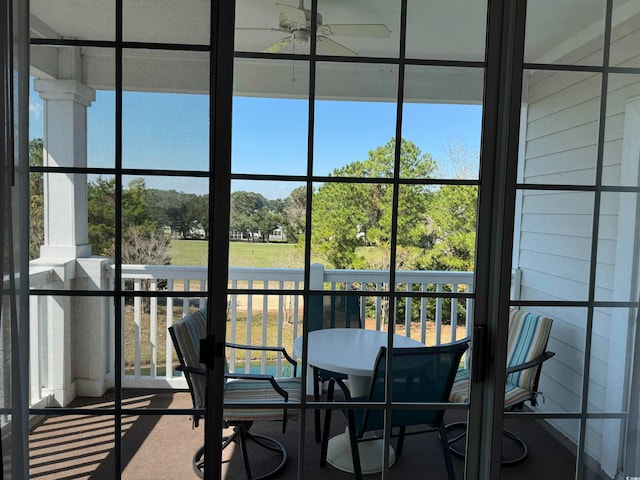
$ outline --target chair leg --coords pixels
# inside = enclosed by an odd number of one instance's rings
[[[450,446],[445,425],[442,422],[439,426],[439,434],[441,446],[443,453],[445,461],[447,472],[448,480],[455,480],[455,474],[452,460],[450,452]]]
[[[242,457],[243,459],[245,469],[247,476],[247,480],[252,478],[250,465],[248,455],[246,444],[246,433],[241,425],[240,427],[236,427],[243,429],[239,433],[239,437]]]
[[[329,439],[331,418],[332,414],[332,409],[327,409],[325,414],[324,425],[322,432],[321,452],[320,465],[321,467],[325,467],[327,462],[328,441]]]
[[[205,447],[203,446],[199,448],[196,452],[193,457],[192,463],[193,469],[196,474],[199,478],[204,478],[204,451]]]
[[[400,457],[402,453],[403,449],[404,439],[406,430],[406,426],[401,426],[399,430],[398,440],[396,445],[395,452],[396,457]]]
[[[359,452],[358,443],[356,433],[355,418],[352,410],[347,410],[347,418],[348,422],[349,436],[355,479],[358,480],[362,480],[362,471]]]
[[[448,435],[448,432],[460,429],[461,432],[453,436],[448,438],[448,447],[451,453],[463,459],[465,455],[465,447],[463,443],[462,449],[454,444],[460,441],[464,441],[466,434],[466,430],[467,426],[466,422],[456,422],[448,424],[444,427]]]
[[[527,458],[528,454],[528,448],[523,440],[511,432],[503,430],[503,438],[511,441],[520,452],[516,457],[504,457],[504,444],[503,447],[503,454],[501,460],[501,464],[504,466],[511,466],[519,464]],[[461,447],[454,444],[465,439],[467,424],[464,422],[455,422],[445,426],[445,431],[450,432],[459,429],[463,430],[456,435],[449,438],[448,443],[450,452],[455,455],[462,458],[465,456],[464,445]]]
[[[243,425],[239,425],[234,429],[237,431],[243,460],[248,480],[265,480],[271,478],[279,472],[284,466],[287,460],[287,453],[285,447],[278,441],[268,436],[253,434]],[[256,445],[271,451],[279,453],[281,457],[280,463],[273,469],[265,473],[254,476],[251,470],[247,445],[248,440],[254,442]]]
[[[523,440],[516,435],[511,432],[504,430],[503,433],[505,438],[511,440],[521,452],[518,456],[515,457],[505,458],[503,454],[502,463],[503,466],[511,466],[516,465],[520,463],[525,460],[528,455],[528,449],[526,445]],[[504,451],[504,445],[503,447],[503,453]]]
[[[320,399],[320,380],[318,374],[318,369],[313,366],[313,389],[314,401],[318,402]],[[316,443],[320,443],[321,439],[321,427],[320,410],[316,408],[314,412],[315,420],[315,439]]]

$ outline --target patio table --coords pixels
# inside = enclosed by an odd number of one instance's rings
[[[349,389],[352,397],[367,396],[370,383],[370,379],[380,347],[387,345],[387,332],[354,328],[334,328],[308,332],[308,364],[324,369],[348,375]],[[330,438],[327,453],[327,462],[336,468],[349,473],[354,473],[348,431]],[[384,443],[381,438],[360,443],[359,448],[362,474],[376,473],[382,470],[383,447]],[[423,343],[401,335],[393,334],[393,347],[410,348],[424,347]],[[298,357],[302,357],[302,336],[294,339],[294,354]],[[395,451],[389,446],[389,466],[395,462]]]

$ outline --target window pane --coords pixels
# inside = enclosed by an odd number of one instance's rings
[[[209,165],[208,118],[208,98],[189,95],[170,95],[154,93],[126,93],[123,99],[123,160],[124,168],[151,168],[155,170],[179,169],[184,170],[207,170]]]
[[[29,4],[31,13],[30,28],[32,38],[47,38],[51,39],[70,38],[85,40],[115,40],[115,0],[84,2],[69,0],[31,0]]]
[[[402,127],[404,140],[413,142],[425,155],[429,155],[437,164],[437,168],[431,172],[418,173],[401,165],[401,176],[413,178],[439,177],[454,178],[478,178],[480,142],[482,122],[483,74],[482,69],[466,69],[416,66],[407,66],[405,74],[405,83]]]
[[[362,2],[336,2],[329,0],[318,0],[318,37],[317,54],[322,55],[387,57],[397,57],[399,53],[400,11],[402,3],[398,0],[377,0]]]
[[[564,184],[594,184],[595,180],[600,109],[600,100],[601,78],[600,74],[573,72],[524,71],[529,87],[523,90],[523,102],[528,104],[525,118],[521,123],[521,141],[520,174],[524,183]]]
[[[336,172],[337,168],[344,167],[357,161],[362,163],[377,148],[384,149],[385,166],[367,176],[378,177],[393,177],[393,151],[389,149],[389,141],[395,137],[397,85],[397,67],[369,64],[357,64],[349,65],[341,64],[319,63],[317,73],[315,114],[314,161],[314,175],[364,176],[364,173],[348,172]]]
[[[398,0],[391,1],[379,0],[342,4],[320,0],[318,4],[317,44],[316,51],[318,55],[394,57],[398,56],[400,4]],[[237,51],[305,55],[310,54],[311,32],[311,2],[278,2],[274,3],[252,0],[237,1],[235,47]]]
[[[407,8],[407,27],[406,56],[410,58],[447,60],[484,61],[485,53],[487,1],[468,2],[463,0],[450,1],[442,0],[426,2],[422,0],[409,0]]]
[[[560,0],[552,2],[531,1],[527,3],[527,13],[524,62],[538,63],[580,65],[602,65],[603,54],[604,23],[606,0],[587,0],[581,1],[578,8],[573,0]]]
[[[608,78],[607,107],[607,113],[605,123],[605,136],[602,183],[606,185],[623,186],[640,186],[640,176],[638,164],[638,152],[640,148],[640,137],[637,133],[640,129],[640,71],[637,75],[609,74]]]
[[[197,0],[188,0],[180,2],[163,2],[159,5],[156,1],[123,0],[123,40],[130,41],[161,43],[195,44],[208,45],[210,41],[210,2],[204,2]]]
[[[609,192],[604,192],[601,196],[599,219],[598,244],[596,271],[596,278],[595,299],[599,301],[616,301],[620,302],[637,301],[638,293],[633,287],[636,283],[634,271],[632,267],[636,253],[638,238],[637,214],[639,206],[637,193]]]
[[[584,301],[588,299],[593,220],[593,207],[594,195],[590,192],[543,191],[522,191],[521,210],[517,223],[521,224],[514,245],[515,264],[526,274],[515,276],[512,286],[514,298],[525,300],[551,300]]]
[[[640,67],[640,54],[639,56],[640,35],[635,18],[637,10],[637,3],[625,0],[613,0],[613,15],[609,65],[613,66],[628,67]]]
[[[306,88],[301,88],[304,84],[304,78],[308,78],[308,65],[303,62],[252,61],[246,62],[239,60],[237,64],[241,73],[236,72],[236,94],[233,105],[232,173],[303,175],[307,173],[309,103]],[[298,78],[294,81],[290,78],[284,78],[280,81],[275,81],[274,75],[294,75]],[[260,89],[261,95],[269,93],[269,96],[254,96],[255,89]],[[254,78],[252,83],[247,77]],[[265,82],[265,77],[271,80]],[[260,83],[254,81],[260,78]],[[267,91],[270,87],[275,90]]]
[[[100,416],[78,415],[55,415],[44,417],[38,425],[29,433],[29,478],[49,477],[53,472],[61,472],[63,477],[89,478],[92,476],[104,478],[115,478],[115,434],[114,417],[110,415]],[[75,405],[79,407],[97,408],[108,407],[108,403],[101,399],[85,398]],[[131,426],[124,424],[123,430]]]
[[[231,267],[274,269],[272,281],[283,280],[276,270],[284,268],[302,268],[304,264],[304,250],[297,247],[304,243],[306,216],[306,188],[299,182],[234,180],[231,186],[230,230],[229,235],[230,244],[229,261]]]

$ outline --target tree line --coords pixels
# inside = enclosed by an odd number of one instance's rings
[[[449,270],[468,271],[473,269],[477,207],[477,187],[461,185],[433,185],[423,181],[436,177],[438,166],[430,154],[422,152],[413,142],[402,139],[400,147],[399,177],[402,181],[396,193],[391,184],[374,180],[392,178],[396,167],[394,163],[395,140],[371,150],[365,160],[353,162],[332,171],[330,179],[312,191],[311,250],[335,268],[389,269],[391,245],[395,245],[396,268],[410,270]],[[122,191],[122,258],[127,263],[168,264],[170,238],[209,238],[208,196],[146,187],[144,179],[136,177]],[[232,193],[230,201],[230,229],[241,233],[252,241],[268,241],[270,233],[280,227],[284,232],[286,241],[303,245],[305,241],[307,202],[307,187],[297,187],[287,198],[271,200],[256,192],[238,191]],[[94,255],[114,256],[115,248],[115,177],[100,176],[88,180],[88,203],[89,239]],[[43,239],[43,219],[42,174],[31,174],[31,258],[36,258]],[[35,139],[30,142],[30,161],[32,165],[42,165],[42,139]],[[395,219],[390,215],[396,201],[398,214]]]

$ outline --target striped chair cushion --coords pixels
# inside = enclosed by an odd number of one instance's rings
[[[289,393],[288,402],[284,401],[283,397],[274,390],[269,381],[245,380],[230,380],[225,384],[224,399],[226,406],[224,410],[224,419],[229,422],[240,421],[267,420],[284,420],[284,407],[272,407],[256,409],[244,408],[234,408],[232,402],[251,403],[274,402],[283,404],[290,403],[295,404],[300,402],[301,394],[300,378],[277,379],[278,384]],[[298,409],[287,409],[287,418],[296,418]]]
[[[171,326],[179,349],[183,357],[183,361],[187,367],[200,368],[205,368],[205,365],[201,364],[199,360],[200,339],[206,338],[207,311],[206,307],[186,316]],[[204,375],[194,374],[190,375],[193,396],[194,408],[204,408],[205,402],[206,379]]]
[[[534,313],[513,309],[510,313],[508,346],[507,353],[507,367],[519,365],[533,360],[544,353],[546,349],[552,324],[552,319]],[[534,391],[536,377],[540,366],[538,366],[507,375],[506,386],[522,388],[530,392]]]
[[[511,309],[509,319],[509,329],[507,359],[507,367],[514,366],[533,360],[545,351],[552,323],[552,319],[521,310]],[[505,390],[505,408],[529,399],[534,392],[534,383],[539,366],[507,375]],[[470,372],[466,369],[460,369],[457,373],[449,398],[450,402],[467,402],[469,394],[469,384]]]
[[[457,403],[463,403],[468,401],[469,392],[469,388],[470,370],[462,368],[457,371],[453,386],[450,393],[449,397],[449,401]]]
[[[205,368],[199,361],[200,339],[206,337],[207,312],[206,307],[184,317],[171,326],[186,367]],[[225,381],[224,399],[226,404],[234,402],[249,403],[271,402],[285,404],[283,397],[275,391],[269,381],[233,379]],[[224,418],[228,421],[273,420],[281,420],[285,417],[283,407],[259,409],[243,409],[231,407],[224,410]],[[204,408],[205,404],[206,379],[205,375],[191,374],[191,383],[193,391],[194,408]],[[301,395],[300,378],[277,379],[277,382],[289,393],[288,402],[299,403]],[[297,410],[291,409],[287,411],[287,418],[293,418],[297,416]],[[228,371],[226,357],[225,359],[225,371]]]

